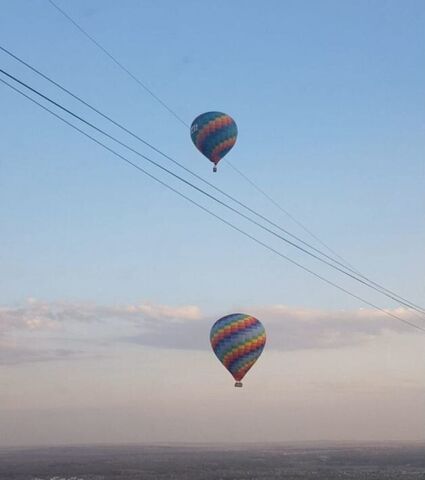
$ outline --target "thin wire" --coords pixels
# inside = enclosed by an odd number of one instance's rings
[[[403,305],[413,309],[422,314],[425,314],[425,309],[409,301],[358,272],[350,268],[326,254],[280,226],[268,219],[268,218],[252,209],[214,185],[181,164],[171,157],[149,143],[142,138],[91,105],[80,97],[58,83],[5,48],[0,45],[0,50],[7,54],[34,72],[74,98],[110,122],[135,138],[150,148],[175,164],[196,178],[222,194],[266,222],[284,232],[304,245],[354,274],[362,278],[379,289],[380,293],[387,292],[393,300],[395,300]]]
[[[54,105],[95,130],[110,139],[132,152],[169,174],[211,199],[257,226],[267,232],[273,235],[288,244],[294,247],[334,269],[386,296],[391,299],[408,307],[417,310],[408,303],[401,301],[396,297],[374,287],[367,282],[319,257],[293,242],[282,236],[232,207],[178,175],[154,161],[139,152],[88,121],[48,97],[12,75],[0,68],[0,72],[50,103]]]
[[[250,222],[288,244],[345,275],[395,301],[413,309],[418,310],[406,302],[402,302],[397,298],[387,293],[376,288],[365,281],[329,262],[282,236],[234,208],[192,183],[129,146],[93,124],[73,112],[12,75],[0,68],[0,72],[50,103],[54,105],[113,141],[157,167],[194,189]]]
[[[285,209],[245,174],[227,160],[227,164],[237,173],[281,211],[285,214],[315,240],[337,258],[341,261],[338,261],[321,251],[303,241],[289,232],[274,224],[274,226],[288,234],[310,248],[362,278],[366,280],[371,284],[378,288],[381,293],[387,292],[392,299],[394,295],[400,299],[396,301],[417,311],[418,313],[425,314],[425,309],[411,302],[407,301],[397,294],[386,288],[371,280],[356,269],[343,257],[336,252],[324,242],[293,215]],[[123,64],[84,29],[68,14],[52,0],[48,0],[50,4],[54,7],[67,19],[87,38],[93,43],[119,67],[150,95],[157,101],[182,124],[189,129],[189,124],[184,121],[174,110],[159,97],[143,82],[130,71]],[[134,136],[132,133],[123,128],[128,133]],[[258,214],[249,209],[253,214],[258,215]],[[263,217],[269,223],[273,223],[268,220]],[[231,199],[240,204],[237,200]],[[223,192],[220,192],[229,197]],[[241,205],[245,208],[248,207]]]
[[[269,195],[266,191],[261,188],[255,183],[245,174],[241,170],[234,166],[231,162],[227,161],[228,165],[243,178],[255,189],[265,197],[276,207],[285,214],[295,223],[308,234],[337,258],[342,262],[336,262],[344,266],[353,272],[364,278],[366,278],[345,259],[341,256],[325,243],[316,235],[302,223],[293,215],[285,209]]]
[[[139,171],[163,186],[172,191],[189,202],[241,234],[275,254],[307,272],[324,282],[377,310],[397,320],[421,331],[425,332],[424,328],[398,316],[355,294],[331,281],[280,252],[222,217],[221,217],[181,192],[155,176],[106,145],[94,137],[87,133],[34,99],[6,81],[0,78],[0,82],[4,84],[27,99],[52,115],[97,144]]]
[[[93,37],[85,30],[70,16],[62,9],[52,0],[48,0],[50,4],[54,7],[64,16],[85,36],[92,42],[106,55],[120,68],[134,80],[140,86],[159,103],[180,122],[187,127],[189,127],[183,119],[173,110],[164,102],[143,82],[130,71],[114,56],[107,50]]]
[[[176,112],[150,89],[137,77],[130,71],[114,56],[83,28],[67,13],[52,0],[48,0],[51,5],[53,6],[67,19],[87,38],[93,43],[119,67],[156,100],[183,125],[189,129],[189,124],[182,119]],[[285,214],[315,240],[341,261],[353,271],[358,274],[359,273],[350,263],[337,253],[324,242],[317,237],[314,233],[285,209],[246,175],[236,168],[230,160],[226,159],[226,163],[237,173],[248,182],[260,193],[266,198],[282,212]]]

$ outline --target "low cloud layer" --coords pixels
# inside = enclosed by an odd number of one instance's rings
[[[252,307],[251,312],[259,318],[267,319],[271,347],[281,350],[294,350],[312,348],[337,348],[355,344],[366,341],[382,334],[386,331],[392,331],[400,333],[407,332],[421,334],[408,325],[390,317],[383,312],[370,309],[361,309],[350,311],[336,311],[294,308],[283,305],[272,305],[274,306]],[[413,314],[406,309],[398,308],[398,309],[387,310],[405,320],[411,321],[414,319]]]
[[[82,303],[42,302],[31,299],[24,305],[0,308],[0,364],[12,364],[39,361],[80,358],[111,343],[136,344],[156,348],[195,350],[209,349],[209,329],[219,315],[205,315],[196,305],[170,306],[145,303],[113,306]],[[283,351],[310,349],[340,348],[368,341],[389,330],[400,333],[415,333],[414,329],[387,316],[383,312],[367,309],[351,311],[333,311],[296,308],[283,305],[266,306],[246,306],[237,310],[255,315],[264,323],[268,336],[268,348]],[[414,319],[408,310],[400,308],[391,312],[409,321]],[[78,339],[78,347],[69,348]]]
[[[4,332],[14,329],[33,330],[49,330],[63,328],[69,322],[81,322],[85,323],[96,322],[102,322],[113,319],[136,322],[146,322],[159,320],[166,321],[176,321],[180,322],[202,319],[202,313],[198,306],[191,305],[174,307],[163,305],[155,305],[147,303],[133,305],[109,306],[87,303],[42,302],[35,299],[29,299],[25,305],[13,307],[0,307],[0,335]]]
[[[77,350],[58,348],[33,348],[14,343],[12,345],[5,342],[0,342],[0,365],[15,365],[24,363],[28,363],[52,361],[87,358],[87,354],[84,353]]]

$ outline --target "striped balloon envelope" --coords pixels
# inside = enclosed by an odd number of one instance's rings
[[[236,380],[235,387],[242,387],[241,381],[250,368],[253,366],[263,351],[266,341],[266,333],[264,327],[260,321],[252,316],[240,313],[234,313],[221,318],[212,326],[210,334],[211,345],[214,352],[220,361]]]
[[[199,151],[211,161],[214,165],[213,171],[217,171],[217,164],[235,145],[238,132],[235,121],[227,114],[219,112],[207,112],[196,117],[191,126],[191,137],[194,144]]]

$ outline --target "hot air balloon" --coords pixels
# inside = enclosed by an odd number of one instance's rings
[[[266,333],[264,327],[260,321],[252,316],[240,313],[235,313],[223,317],[216,321],[211,329],[210,336],[211,345],[214,352],[220,361],[236,380],[235,387],[242,387],[241,381],[245,375],[258,359],[264,348],[266,340]]]
[[[235,121],[227,114],[219,112],[207,112],[197,116],[192,123],[190,131],[192,140],[197,149],[214,164],[213,172],[216,172],[218,163],[232,148],[236,142],[237,134],[238,133]]]

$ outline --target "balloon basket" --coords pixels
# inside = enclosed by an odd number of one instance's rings
[[[215,166],[214,165],[213,170],[214,173],[217,172],[217,167]]]
[[[238,387],[242,387],[243,386],[242,382],[235,382],[235,385],[233,386]]]

